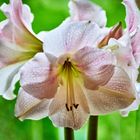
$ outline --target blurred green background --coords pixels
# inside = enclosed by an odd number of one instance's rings
[[[59,127],[59,129],[54,127],[51,122],[48,118],[38,121],[32,121],[28,120],[21,122],[16,118],[14,116],[14,109],[15,101],[6,101],[0,97],[0,140],[59,140],[57,139],[63,140],[63,129]],[[99,117],[98,136],[98,140],[140,140],[140,111],[130,112],[129,117],[125,118],[121,117],[119,113],[115,113],[108,115]],[[56,27],[69,15],[68,10],[68,0],[22,0],[30,6],[33,13],[35,17],[33,24],[33,28],[36,33],[42,30],[50,30]],[[125,15],[125,11],[124,7],[121,3],[121,0],[92,0],[96,3],[102,6],[106,10],[108,19],[107,26],[111,26],[121,21],[123,22],[123,26],[125,27],[125,23],[124,21]],[[76,140],[86,140],[87,123],[83,128],[75,132]],[[0,21],[6,18],[0,11]],[[8,0],[0,0],[0,5],[5,2],[8,3]]]

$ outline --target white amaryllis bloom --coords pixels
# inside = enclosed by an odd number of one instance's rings
[[[139,42],[140,34],[140,12],[138,8],[135,0],[124,0],[123,3],[125,5],[126,9],[126,23],[127,27],[126,32],[124,35],[125,37],[126,35],[128,36],[126,41],[128,44],[129,52],[128,54],[129,56],[128,60],[130,60],[129,58],[132,58],[131,61],[130,65],[127,67],[129,67],[128,71],[131,75],[131,79],[133,80],[133,84],[134,84],[136,88],[137,94],[135,95],[136,99],[128,108],[122,110],[122,115],[127,116],[129,112],[130,111],[137,110],[139,108],[140,100],[140,92],[139,88],[140,84],[138,83],[137,82],[138,75],[139,73],[138,69],[140,65],[140,40]]]
[[[135,92],[133,86],[129,77],[125,71],[116,65],[116,57],[110,52],[106,50],[100,49],[94,47],[100,35],[100,29],[97,25],[90,22],[75,22],[73,23],[63,24],[63,25],[47,33],[45,38],[44,49],[44,53],[39,53],[30,61],[23,66],[21,70],[21,87],[16,104],[15,113],[18,118],[22,120],[27,119],[32,119],[37,120],[49,116],[50,118],[56,126],[67,127],[77,129],[81,127],[87,119],[89,115],[96,115],[105,114],[125,108],[131,104],[135,98],[134,96]]]
[[[69,4],[70,14],[70,20],[75,21],[85,21],[85,20],[97,23],[100,27],[105,27],[107,22],[106,12],[99,6],[94,3],[93,3],[88,0],[70,0]]]
[[[31,12],[30,13],[30,9],[27,5],[23,5],[21,0],[10,0],[10,4],[3,4],[0,8],[4,13],[7,17],[7,19],[1,22],[0,25],[0,79],[0,93],[3,97],[7,99],[12,99],[16,97],[13,93],[14,88],[15,84],[18,80],[18,74],[17,74],[19,69],[25,62],[31,58],[38,52],[42,51],[42,41],[38,38],[36,36],[33,32],[31,28],[31,24],[33,20],[33,16]]]

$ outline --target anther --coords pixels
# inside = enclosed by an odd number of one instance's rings
[[[65,104],[67,111],[70,111],[68,105],[69,104]]]
[[[65,104],[67,111],[72,111],[74,106],[75,110],[76,109],[78,108],[79,104],[72,104],[74,105],[69,107],[68,108],[68,104]]]
[[[72,106],[70,106],[70,110],[72,111]]]
[[[91,21],[91,20],[89,20],[88,22],[90,25]]]
[[[80,104],[73,104],[74,108],[77,109],[79,105]]]

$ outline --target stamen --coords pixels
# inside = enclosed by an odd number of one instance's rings
[[[69,111],[68,104],[65,104],[67,111]]]
[[[72,111],[72,106],[70,106],[70,110]]]
[[[63,68],[63,72],[65,73],[66,79],[66,93],[67,91],[66,96],[66,104],[65,104],[67,111],[72,111],[74,106],[75,110],[76,109],[78,108],[79,104],[76,104],[75,101],[74,91],[73,80],[73,74],[72,74],[75,69],[74,68],[72,64],[69,59],[68,57],[67,59],[64,63]]]
[[[71,105],[69,108],[67,103],[65,104],[67,111],[72,111],[74,106],[75,110],[76,109],[78,108],[79,104],[73,104],[73,108]]]
[[[76,110],[78,108],[79,104],[73,104],[73,105],[75,108]]]

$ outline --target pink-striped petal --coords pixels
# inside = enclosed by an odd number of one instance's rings
[[[140,24],[140,14],[139,16],[140,13],[135,1],[136,0],[123,0],[123,4],[125,5],[126,9],[126,20],[127,28],[130,32],[131,33],[135,33],[139,24]]]
[[[39,99],[46,98],[53,98],[57,90],[58,84],[57,74],[53,65],[53,60],[54,62],[56,58],[54,56],[52,61],[52,56],[51,58],[43,53],[38,53],[35,57],[24,65],[21,70],[21,85],[24,90],[28,93],[37,98],[41,98]]]
[[[98,5],[94,4],[88,0],[70,0],[69,5],[71,17],[70,17],[72,21],[84,21],[82,20],[92,21],[96,23],[101,27],[104,27],[106,24],[107,20],[105,11],[100,7]]]
[[[98,88],[99,85],[104,85],[112,76],[114,72],[114,65],[116,60],[115,58],[110,52],[98,49],[88,47],[84,47],[75,54],[73,59],[76,64],[75,64],[79,69],[81,72],[84,79],[85,86],[90,89],[94,89]]]

